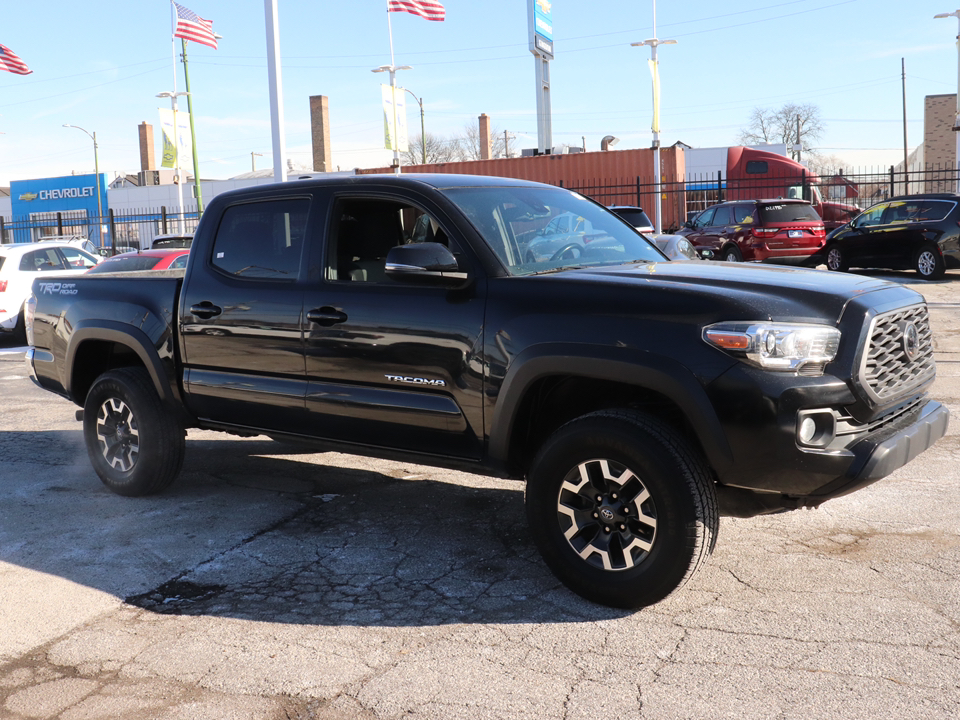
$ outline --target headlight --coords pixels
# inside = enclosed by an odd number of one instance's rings
[[[703,331],[703,338],[708,344],[740,357],[755,366],[771,370],[795,372],[805,375],[822,375],[824,365],[836,358],[841,332],[834,327],[822,325],[757,321],[759,322],[725,322],[707,326]]]

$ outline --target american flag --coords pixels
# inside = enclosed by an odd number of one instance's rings
[[[443,21],[445,17],[445,10],[442,4],[433,0],[388,0],[388,12],[406,12],[420,16],[428,20],[437,21]]]
[[[5,70],[12,73],[24,75],[33,73],[22,60],[6,46],[0,44],[0,70]]]
[[[173,36],[207,45],[217,50],[217,40],[212,28],[213,22],[199,17],[189,9],[173,2],[177,15],[177,21]]]

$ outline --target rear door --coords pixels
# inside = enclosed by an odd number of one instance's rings
[[[311,194],[297,196],[271,197],[229,205],[221,215],[213,242],[204,244],[205,254],[194,256],[183,288],[180,311],[181,344],[187,405],[197,416],[215,422],[289,432],[301,432],[304,417],[305,378],[302,333],[304,257],[313,220]]]
[[[485,287],[477,265],[448,219],[426,197],[398,190],[386,194],[341,192],[332,197],[326,248],[321,257],[322,276],[306,289],[303,324],[308,384],[306,402],[309,432],[319,438],[470,459],[480,458],[482,443],[482,343]],[[466,289],[453,290],[421,283],[392,281],[384,273],[384,259],[392,246],[419,240],[446,244],[476,280]]]

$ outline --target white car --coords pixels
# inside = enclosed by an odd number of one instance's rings
[[[100,258],[69,243],[44,241],[40,243],[25,243],[0,245],[0,333],[14,333],[17,339],[25,340],[23,313],[24,302],[30,295],[33,282],[37,277],[64,277],[82,274],[99,262]]]
[[[99,249],[95,244],[84,236],[80,235],[69,235],[67,236],[53,236],[45,238],[37,242],[48,243],[65,243],[79,248],[92,255],[99,255]]]

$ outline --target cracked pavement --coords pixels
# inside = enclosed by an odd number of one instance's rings
[[[6,499],[0,507],[0,717],[11,720],[263,719],[324,720],[596,718],[954,718],[960,716],[960,326],[953,298],[960,274],[949,273],[945,282],[917,286],[931,301],[939,375],[932,395],[946,402],[954,415],[950,434],[918,460],[865,490],[815,509],[751,519],[722,519],[716,550],[701,572],[682,590],[654,607],[633,613],[595,606],[564,590],[542,564],[525,527],[521,483],[336,453],[317,454],[262,438],[242,438],[190,430],[183,474],[170,490],[155,498],[126,499],[109,493],[90,469],[72,404],[36,388],[26,379],[21,356],[0,342],[0,479]]]

